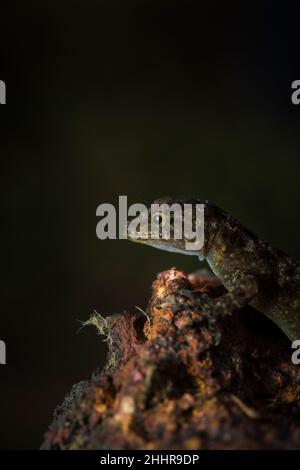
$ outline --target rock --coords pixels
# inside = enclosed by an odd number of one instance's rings
[[[94,376],[91,381],[78,384],[57,411],[46,435],[43,449],[258,449],[300,449],[300,366],[293,365],[291,358],[292,351],[290,343],[278,328],[262,315],[249,307],[234,312],[229,316],[221,318],[209,316],[202,310],[200,300],[204,293],[215,299],[226,290],[215,278],[204,276],[189,276],[175,268],[159,274],[153,285],[153,292],[146,312],[110,316],[104,319],[95,313],[87,323],[94,324],[106,338],[109,348],[107,365],[104,371]]]

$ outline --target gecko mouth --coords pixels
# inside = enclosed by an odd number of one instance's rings
[[[142,243],[147,244],[148,240],[149,239],[135,238],[131,238],[130,236],[126,237],[129,239],[127,240],[137,243]]]

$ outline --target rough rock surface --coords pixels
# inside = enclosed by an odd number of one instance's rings
[[[250,308],[234,312],[229,316],[222,318],[209,317],[202,312],[201,303],[204,292],[215,299],[225,291],[215,278],[188,275],[174,268],[158,275],[153,284],[153,293],[145,314],[134,314],[114,315],[104,319],[96,314],[90,320],[107,339],[109,350],[106,369],[93,377],[90,382],[82,382],[74,386],[70,394],[55,412],[54,419],[46,435],[42,449],[271,449],[300,448],[300,367],[291,363],[291,344],[276,326],[259,313]]]

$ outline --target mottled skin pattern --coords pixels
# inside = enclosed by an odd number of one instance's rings
[[[235,309],[250,305],[275,322],[290,340],[300,339],[300,265],[287,255],[260,239],[243,226],[234,218],[217,207],[210,204],[206,201],[196,200],[176,200],[169,198],[160,198],[153,203],[179,203],[183,207],[184,203],[205,204],[204,215],[204,226],[205,240],[203,248],[199,251],[186,252],[185,247],[185,240],[163,239],[155,240],[151,239],[151,221],[149,208],[149,239],[134,240],[160,249],[198,256],[200,260],[205,259],[217,277],[222,281],[228,292],[218,299],[216,303],[205,295],[205,308],[221,315],[229,314]]]

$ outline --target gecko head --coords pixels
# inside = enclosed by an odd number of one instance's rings
[[[127,238],[132,241],[145,244],[160,249],[190,255],[198,256],[201,260],[205,258],[206,247],[210,232],[209,226],[212,219],[212,212],[211,207],[207,201],[182,199],[176,199],[168,197],[164,197],[155,200],[143,211],[137,217],[132,217],[127,226]]]

